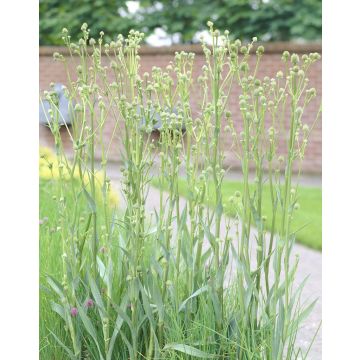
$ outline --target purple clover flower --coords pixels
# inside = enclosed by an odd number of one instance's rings
[[[78,309],[76,307],[72,307],[70,311],[71,315],[71,316],[76,317],[78,314]]]
[[[92,308],[94,305],[94,301],[90,298],[86,300],[85,305],[87,308]]]

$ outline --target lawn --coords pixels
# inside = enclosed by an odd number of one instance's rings
[[[39,235],[40,241],[39,245],[40,249],[40,310],[39,334],[40,342],[40,359],[52,358],[59,359],[64,358],[66,355],[50,334],[49,329],[56,332],[57,336],[62,336],[66,338],[66,332],[59,319],[59,315],[54,312],[51,308],[51,301],[56,300],[49,288],[46,279],[46,275],[51,275],[58,278],[62,271],[62,263],[61,259],[62,251],[62,245],[60,233],[58,213],[57,198],[53,197],[55,184],[53,181],[41,180],[39,184],[39,195],[40,205],[39,214],[40,224]]]
[[[299,186],[298,193],[300,207],[297,211],[293,219],[292,230],[300,229],[296,236],[297,241],[305,245],[314,249],[321,250],[322,246],[322,193],[321,188],[318,188]],[[241,184],[239,181],[231,180],[224,180],[223,185],[223,196],[224,204],[229,205],[229,198],[232,197],[237,190],[241,190]],[[269,185],[264,184],[263,213],[269,219],[272,217],[270,191]],[[186,180],[182,178],[179,181],[179,190],[180,194],[186,197],[187,195],[187,187]],[[235,216],[235,213],[230,206],[227,206],[228,215]],[[209,205],[213,207],[215,200],[211,199]],[[269,227],[271,222],[268,220],[267,225]],[[277,224],[279,224],[280,219],[277,219]],[[158,184],[154,183],[155,187]]]

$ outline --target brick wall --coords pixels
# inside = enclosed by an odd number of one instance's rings
[[[177,46],[157,48],[143,47],[140,52],[141,58],[141,72],[150,72],[153,66],[165,67],[173,58],[175,51],[191,51],[196,54],[195,58],[194,75],[195,78],[200,75],[201,68],[204,63],[201,47],[197,45],[189,46]],[[284,67],[280,59],[283,51],[286,50],[300,54],[318,51],[317,52],[321,53],[321,44],[265,43],[265,54],[262,59],[258,74],[259,79],[265,76],[275,77],[276,72]],[[66,75],[62,63],[54,61],[52,55],[55,51],[63,53],[66,57],[66,49],[55,47],[41,47],[39,54],[40,91],[48,89],[50,82],[59,82],[67,85]],[[303,172],[321,174],[321,162],[322,152],[321,141],[322,127],[320,119],[315,127],[311,136],[303,166]],[[303,117],[304,123],[312,123],[316,116],[320,105],[322,88],[321,61],[312,66],[308,76],[310,81],[310,87],[315,87],[318,93],[316,100],[311,103]],[[234,169],[238,168],[240,164],[229,150],[232,138],[223,131],[222,146],[226,153],[226,165],[230,165]],[[239,89],[235,86],[229,100],[229,110],[233,113],[235,126],[239,132],[241,128],[240,121],[236,121],[236,115],[238,112],[238,101]],[[40,144],[50,146],[53,144],[51,133],[46,127],[40,125]],[[119,141],[115,140],[112,144],[110,155],[110,160],[119,160]],[[196,81],[194,81],[193,95],[191,98],[191,103],[193,110],[197,110],[199,100]],[[105,131],[109,139],[111,135],[113,126],[113,122],[110,118]],[[71,150],[71,145],[65,130],[63,132],[63,138],[67,148]],[[255,56],[250,62],[250,67],[254,66]],[[281,144],[279,151],[285,151],[284,144]],[[70,67],[70,71],[74,73],[74,67]]]

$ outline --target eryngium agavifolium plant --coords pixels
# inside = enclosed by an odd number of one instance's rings
[[[272,78],[258,79],[257,72],[264,50],[263,46],[255,47],[256,37],[250,44],[242,45],[240,40],[230,41],[228,30],[222,34],[209,22],[212,45],[202,43],[205,59],[199,81],[201,92],[199,103],[200,111],[195,113],[190,104],[193,88],[194,53],[179,52],[164,70],[154,66],[150,74],[140,72],[139,46],[145,34],[132,30],[126,39],[121,35],[109,44],[103,42],[103,32],[96,41],[85,23],[82,27],[82,39],[72,43],[67,28],[62,31],[70,56],[54,53],[55,59],[64,63],[69,82],[65,88],[73,121],[69,134],[74,150],[70,156],[65,153],[60,132],[61,115],[54,92],[45,92],[45,97],[51,104],[48,119],[54,137],[60,177],[53,187],[57,197],[62,249],[62,272],[47,278],[52,308],[59,316],[48,334],[69,359],[294,359],[306,358],[308,352],[297,345],[297,332],[315,303],[305,304],[299,300],[304,284],[294,286],[298,261],[292,254],[296,231],[290,224],[298,206],[297,187],[293,185],[293,165],[303,159],[312,127],[302,123],[302,116],[317,93],[309,87],[307,74],[311,65],[321,57],[316,53],[300,56],[284,51],[282,58],[285,67]],[[232,148],[242,169],[242,182],[232,200],[238,215],[234,222],[225,217],[222,195],[222,183],[225,175],[222,139],[229,131],[233,140]],[[118,209],[108,206],[109,179],[107,161],[113,139],[121,139],[121,175],[120,188],[123,198]],[[266,219],[262,212],[264,182],[270,184],[272,203],[272,218]],[[157,207],[150,213],[147,199],[150,181],[157,181],[160,187]],[[189,194],[184,207],[180,201],[178,184],[180,167],[184,168]],[[238,88],[238,111],[231,113],[227,108],[235,83]],[[111,119],[113,126],[109,142],[104,134],[105,124]],[[278,143],[281,136],[286,138],[286,154],[279,154]],[[160,120],[159,139],[155,142],[150,135]],[[73,79],[69,70],[71,61],[76,61],[77,78]],[[203,205],[211,198],[215,198],[214,210]],[[272,223],[270,234],[265,233],[264,221]],[[103,179],[100,195],[97,180],[99,171]],[[257,58],[253,69],[248,63],[251,55]],[[237,131],[236,122],[241,123],[241,132]],[[87,204],[85,214],[81,204]]]

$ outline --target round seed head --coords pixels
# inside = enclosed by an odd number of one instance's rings
[[[299,56],[296,54],[292,54],[291,57],[291,62],[293,65],[297,65],[299,62]]]
[[[289,51],[284,51],[282,55],[282,60],[284,61],[288,61],[290,57],[290,55]]]
[[[257,49],[256,54],[258,55],[262,55],[264,52],[264,46],[259,46]]]

